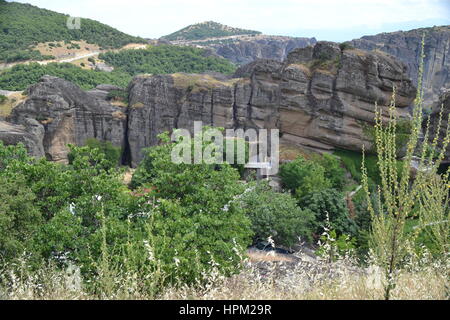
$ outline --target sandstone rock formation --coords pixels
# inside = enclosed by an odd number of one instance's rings
[[[237,64],[241,65],[249,63],[257,59],[271,59],[279,61],[283,61],[291,50],[298,48],[303,48],[310,45],[313,45],[317,42],[315,38],[292,37],[276,36],[257,35],[252,37],[248,37],[235,41],[220,43],[212,43],[207,46],[214,49],[217,54]]]
[[[26,125],[31,121],[35,121],[38,130],[42,131],[42,136],[38,137],[44,153],[47,158],[54,161],[67,161],[68,144],[84,145],[86,139],[91,137],[103,141],[111,141],[114,146],[125,148],[126,112],[123,108],[115,106],[98,97],[99,91],[95,94],[86,92],[70,82],[52,76],[45,76],[36,84],[27,89],[28,99],[14,108],[9,120],[16,124]]]
[[[44,150],[42,144],[43,135],[44,135],[43,129],[38,122],[32,119],[27,119],[25,122],[26,125],[17,125],[9,123],[4,121],[0,121],[0,140],[6,145],[15,145],[21,143],[26,147],[30,155],[37,157],[44,157]]]
[[[424,90],[426,104],[430,106],[438,100],[443,89],[450,89],[450,26],[437,27],[418,29],[403,32],[383,33],[371,36],[365,36],[360,39],[351,40],[350,43],[354,47],[366,50],[377,50],[385,52],[396,57],[407,65],[409,74],[416,86],[417,84],[418,73],[421,49],[422,36],[425,35],[425,45],[424,72],[423,76],[424,84],[423,86]]]
[[[239,35],[199,40],[187,40],[171,41],[170,43],[176,45],[185,45],[201,47],[211,52],[211,54],[225,58],[238,65],[243,65],[251,62],[257,59],[270,59],[279,61],[283,61],[291,50],[298,48],[302,48],[313,45],[318,41],[314,38],[281,36],[277,36],[258,34],[252,35]],[[157,45],[164,43],[160,40],[152,42]]]
[[[373,122],[375,101],[381,106],[388,106],[394,85],[397,89],[397,104],[400,116],[409,117],[408,107],[413,100],[415,89],[406,74],[405,65],[384,54],[374,52],[370,53],[359,50],[341,50],[337,44],[320,41],[316,46],[292,51],[284,63],[270,60],[260,60],[243,67],[236,72],[236,76],[249,76],[224,80],[205,75],[192,75],[182,74],[136,77],[129,86],[130,107],[128,136],[131,153],[132,164],[136,165],[142,158],[141,149],[157,143],[157,133],[175,128],[184,128],[191,129],[194,120],[202,120],[205,125],[251,128],[279,128],[282,135],[282,141],[321,151],[331,150],[336,147],[354,150],[360,150],[363,144],[370,144],[370,140],[364,133],[364,126]]]
[[[193,74],[147,75],[135,77],[128,87],[128,106],[116,106],[108,100],[108,91],[120,89],[114,86],[102,85],[90,91],[83,91],[73,84],[62,79],[46,76],[28,89],[28,99],[17,106],[8,120],[15,124],[25,125],[33,120],[43,135],[35,135],[41,140],[43,151],[48,158],[55,161],[65,161],[67,156],[67,143],[83,145],[87,138],[96,138],[103,141],[110,141],[124,150],[123,160],[135,167],[143,157],[142,149],[158,143],[157,134],[177,128],[193,129],[193,121],[202,120],[203,124],[228,128],[279,128],[282,142],[323,152],[339,148],[361,151],[363,144],[369,145],[371,141],[364,131],[365,127],[373,123],[375,102],[384,109],[389,103],[394,85],[397,89],[397,102],[398,112],[401,117],[409,117],[409,108],[416,90],[407,76],[405,65],[385,54],[354,49],[342,50],[336,43],[320,42],[313,47],[293,50],[284,62],[262,59],[241,67],[233,78],[218,74]]]

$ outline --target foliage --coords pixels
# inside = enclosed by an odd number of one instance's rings
[[[397,119],[395,129],[395,140],[397,156],[401,156],[410,136],[412,128],[412,124],[410,120],[401,119]],[[376,138],[375,127],[365,126],[363,128],[363,132],[371,142],[375,143]],[[368,151],[374,151],[373,149]],[[376,147],[374,146],[372,149]]]
[[[330,262],[337,261],[338,259],[350,254],[354,251],[355,247],[355,239],[345,234],[338,235],[334,229],[329,229],[327,228],[320,237],[319,242],[319,247],[316,251],[317,255],[327,259]]]
[[[353,49],[353,46],[348,42],[343,42],[339,44],[339,47],[341,51],[347,50],[349,49]]]
[[[316,192],[328,188],[342,189],[346,183],[345,170],[342,165],[340,159],[334,155],[328,154],[319,155],[314,155],[308,160],[301,156],[290,162],[281,165],[280,170],[280,176],[284,186],[296,194],[297,198],[301,201],[302,197],[308,194]]]
[[[96,44],[105,48],[118,48],[132,42],[145,43],[144,39],[128,35],[106,25],[90,19],[81,19],[81,29],[71,29],[67,27],[67,15],[39,8],[31,5],[14,2],[8,2],[0,0],[0,61],[11,62],[23,60],[31,60],[48,59],[35,50],[29,48],[39,43],[65,40],[67,44],[71,41],[85,40],[89,43]]]
[[[112,84],[122,87],[126,87],[131,79],[131,76],[123,72],[117,71],[107,72],[83,69],[74,65],[67,63],[50,63],[46,65],[41,65],[37,63],[31,63],[29,64],[19,64],[0,73],[0,88],[14,91],[23,90],[35,83],[44,75],[49,75],[59,77],[72,82],[84,89],[90,89],[100,84]]]
[[[122,151],[120,147],[113,146],[111,142],[107,141],[101,141],[97,139],[93,138],[88,138],[84,144],[88,147],[85,152],[87,156],[92,149],[98,149],[103,154],[105,159],[105,163],[104,168],[109,169],[117,166],[120,164],[121,156]],[[74,155],[73,152],[79,152],[79,149],[76,150],[72,149],[72,152],[69,152],[68,157],[69,163],[72,163],[74,159]]]
[[[131,75],[135,75],[144,73],[155,74],[163,74],[180,72],[191,73],[202,73],[208,71],[213,71],[228,74],[233,73],[235,69],[234,65],[227,60],[219,57],[207,56],[205,50],[197,48],[185,46],[159,45],[161,46],[150,46],[146,49],[127,50],[123,50],[119,52],[108,52],[100,54],[99,58],[105,61],[106,63],[126,72]]]
[[[357,232],[357,228],[355,222],[349,218],[349,213],[344,198],[344,194],[335,189],[323,189],[323,190],[307,195],[303,198],[302,207],[311,211],[315,214],[316,225],[315,232],[317,234],[321,234],[328,218],[331,228],[335,230],[339,235],[346,234],[354,236]]]
[[[300,200],[305,196],[331,187],[331,182],[325,176],[325,168],[315,161],[309,161],[300,156],[292,161],[281,165],[279,175],[281,178],[283,186],[290,190]]]
[[[314,156],[312,160],[316,162],[322,166],[325,170],[325,175],[324,173],[324,177],[330,181],[332,187],[338,189],[342,189],[346,183],[345,170],[341,163],[340,159],[334,155],[326,153],[322,155],[318,155]]]
[[[112,90],[108,92],[107,97],[108,100],[119,101],[123,102],[127,104],[128,104],[128,92],[124,90]]]
[[[252,222],[252,229],[254,233],[254,242],[267,239],[271,236],[275,243],[287,246],[297,243],[300,238],[309,242],[312,240],[313,227],[316,223],[312,211],[299,209],[295,199],[290,194],[274,192],[268,184],[264,183],[259,183],[248,188],[247,191],[240,199],[245,212]]]
[[[180,163],[174,163],[171,157],[173,148],[185,142],[181,141],[168,143],[169,139],[168,134],[161,134],[160,139],[166,143],[148,149],[145,157],[139,166],[140,176],[140,182],[148,185],[152,191],[149,195],[161,200],[166,205],[159,207],[162,211],[154,216],[154,228],[158,243],[154,248],[158,248],[162,259],[168,263],[176,258],[183,267],[179,266],[177,270],[171,270],[178,276],[189,282],[194,281],[200,271],[210,269],[212,260],[216,263],[219,270],[224,273],[234,272],[239,266],[239,256],[249,243],[251,235],[250,222],[235,200],[245,190],[245,186],[239,182],[239,172],[227,163],[219,164],[208,164],[204,162],[196,164]],[[208,147],[209,143],[203,142],[202,147],[203,152]],[[197,269],[193,267],[192,260],[199,264]],[[173,208],[170,212],[166,211],[165,207]],[[187,146],[193,147],[194,139]]]
[[[254,35],[262,33],[257,31],[234,28],[228,27],[218,23],[211,21],[201,23],[188,26],[184,28],[173,33],[163,37],[163,38],[171,41],[174,40],[198,40],[210,38],[215,37],[222,37],[236,35]]]
[[[23,251],[42,221],[41,213],[33,204],[35,197],[34,193],[27,187],[22,178],[18,177],[14,179],[11,177],[0,175],[0,185],[1,183],[0,193],[0,259],[8,261],[12,258],[22,254]]]
[[[422,39],[422,48],[418,88],[414,107],[409,140],[406,146],[406,153],[402,168],[398,168],[396,161],[397,150],[396,137],[396,131],[397,119],[395,111],[395,89],[390,106],[388,124],[383,124],[380,108],[376,108],[376,117],[375,138],[381,182],[374,194],[377,200],[376,206],[372,206],[366,169],[363,165],[363,184],[367,197],[368,208],[372,217],[370,244],[375,261],[383,270],[386,276],[385,283],[385,299],[390,299],[392,291],[395,287],[398,280],[397,276],[405,261],[415,254],[413,247],[421,230],[426,231],[441,247],[442,257],[445,261],[448,257],[448,209],[447,205],[448,189],[448,174],[439,176],[438,169],[449,141],[449,128],[442,139],[442,148],[439,154],[428,154],[430,150],[434,150],[439,140],[439,131],[430,143],[428,128],[420,145],[418,144],[422,126],[422,114],[423,98],[422,83],[424,39]],[[408,222],[419,214],[418,232],[408,232]],[[417,153],[420,160],[413,180],[412,178],[411,161]],[[438,128],[441,122],[442,116],[441,112]]]

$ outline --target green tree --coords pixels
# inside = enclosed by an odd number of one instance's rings
[[[39,227],[43,220],[40,212],[34,204],[35,196],[33,192],[29,189],[20,175],[15,175],[11,177],[0,175],[0,208],[0,259],[4,261],[8,261],[21,255],[26,249],[34,233]]]
[[[315,161],[309,161],[301,157],[299,157],[288,163],[281,165],[279,174],[281,178],[283,186],[290,190],[301,201],[302,198],[308,194],[317,192],[331,187],[331,182],[325,176],[325,168]]]
[[[357,234],[357,227],[354,221],[348,217],[349,215],[345,200],[344,194],[335,189],[324,189],[320,191],[306,195],[303,199],[302,204],[303,208],[311,210],[315,214],[316,226],[315,234],[321,234],[328,218],[331,228],[333,229],[339,234],[347,234],[353,236]]]
[[[157,213],[152,216],[152,229],[150,241],[156,251],[156,256],[166,263],[165,267],[175,272],[172,276],[180,278],[187,282],[192,282],[200,277],[200,273],[209,270],[214,266],[222,273],[229,274],[238,269],[245,249],[250,243],[252,235],[250,225],[250,221],[238,204],[237,199],[245,190],[245,185],[239,182],[239,172],[227,163],[219,164],[209,164],[205,163],[191,164],[184,163],[178,164],[173,162],[171,156],[173,148],[183,142],[169,143],[168,134],[161,134],[160,139],[165,143],[148,149],[145,157],[138,168],[140,182],[148,190],[153,190],[146,196],[156,201]],[[202,150],[210,145],[203,141]],[[192,149],[194,140],[187,145]],[[179,264],[177,268],[174,260]]]
[[[314,228],[316,224],[314,214],[308,210],[303,210],[297,205],[297,201],[288,193],[281,193],[275,192],[265,183],[259,183],[250,186],[240,199],[243,209],[252,222],[252,229],[254,233],[254,242],[261,240],[265,240],[271,236],[276,244],[290,246],[298,242],[300,237],[303,240],[311,241]]]

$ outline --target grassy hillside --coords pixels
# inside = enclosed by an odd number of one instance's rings
[[[68,15],[62,14],[33,6],[28,4],[17,3],[0,0],[0,61],[10,62],[33,59],[37,60],[42,59],[51,58],[48,56],[43,56],[36,50],[31,49],[39,43],[53,41],[68,41],[85,40],[89,43],[97,44],[101,47],[106,48],[117,48],[133,42],[145,42],[144,39],[128,35],[109,26],[90,19],[81,19],[81,28],[77,30],[67,28],[67,21]]]
[[[37,63],[32,63],[28,64],[19,64],[4,72],[0,73],[0,88],[4,90],[18,91],[26,89],[29,86],[35,83],[44,75],[50,75],[62,78],[72,82],[84,89],[89,89],[94,87],[99,84],[112,84],[124,87],[128,84],[131,79],[130,75],[121,71],[106,72],[90,70],[86,70],[68,63],[51,63],[47,65],[41,65]]]
[[[222,24],[211,21],[205,22],[191,25],[173,33],[163,37],[168,40],[199,40],[214,37],[220,37],[236,35],[254,35],[262,33],[257,31],[230,27]]]
[[[236,67],[224,58],[206,57],[204,50],[190,47],[183,47],[164,45],[146,49],[132,50],[123,50],[119,52],[108,52],[100,55],[100,58],[116,68],[113,72],[107,72],[83,69],[70,63],[51,63],[43,66],[37,63],[19,64],[0,73],[0,89],[14,91],[26,89],[30,85],[36,83],[42,75],[50,75],[59,77],[75,83],[84,89],[90,89],[101,83],[112,84],[125,87],[134,75],[145,73],[162,74],[182,72],[191,73],[200,73],[208,71],[214,71],[224,73],[233,73]]]
[[[122,70],[132,75],[143,73],[160,74],[181,72],[192,73],[200,73],[208,71],[214,71],[224,73],[234,73],[235,67],[232,63],[225,59],[217,57],[206,56],[206,50],[190,47],[186,47],[167,45],[163,45],[136,50],[123,50],[119,52],[108,52],[100,55],[99,57],[117,69]]]

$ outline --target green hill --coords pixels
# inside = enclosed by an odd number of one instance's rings
[[[96,44],[104,48],[119,48],[129,43],[146,42],[142,38],[130,36],[109,26],[90,19],[81,19],[81,29],[69,29],[67,26],[68,15],[62,14],[27,4],[12,2],[8,2],[0,0],[0,61],[9,62],[34,59],[39,60],[50,58],[41,55],[39,51],[30,49],[35,45],[42,42],[59,41],[71,41],[84,40],[89,43]]]
[[[0,73],[0,89],[6,90],[17,91],[25,90],[29,86],[37,82],[44,75],[49,75],[62,78],[72,82],[84,89],[90,89],[100,84],[112,84],[122,87],[126,87],[131,79],[130,75],[124,72],[117,71],[109,72],[90,70],[86,70],[72,64],[66,63],[50,63],[46,65],[41,65],[37,63],[31,63],[27,64],[19,64]]]
[[[202,73],[208,71],[213,71],[228,74],[235,71],[235,66],[230,62],[224,58],[212,56],[207,56],[206,50],[187,46],[159,45],[161,46],[151,46],[147,49],[129,50],[122,50],[119,52],[108,52],[100,54],[99,58],[104,60],[108,64],[114,66],[117,70],[121,70],[131,75],[134,75],[142,73],[161,74],[181,72],[192,73]]]
[[[211,21],[205,22],[191,25],[173,33],[163,37],[163,38],[171,41],[178,40],[198,40],[210,38],[215,37],[222,37],[236,35],[252,35],[261,34],[261,32],[257,31],[243,29],[230,27],[222,24]]]
[[[0,89],[16,91],[25,89],[30,85],[35,83],[44,75],[50,75],[59,77],[75,83],[84,89],[90,89],[101,83],[111,84],[126,87],[133,76],[141,73],[162,74],[182,72],[191,73],[200,73],[208,71],[214,71],[224,73],[233,73],[236,67],[227,60],[222,58],[207,56],[205,50],[191,47],[183,46],[162,45],[146,49],[130,50],[122,50],[118,52],[107,52],[98,56],[110,65],[115,66],[115,71],[107,72],[83,69],[77,66],[67,63],[51,63],[43,66],[37,63],[20,64],[0,72]]]

